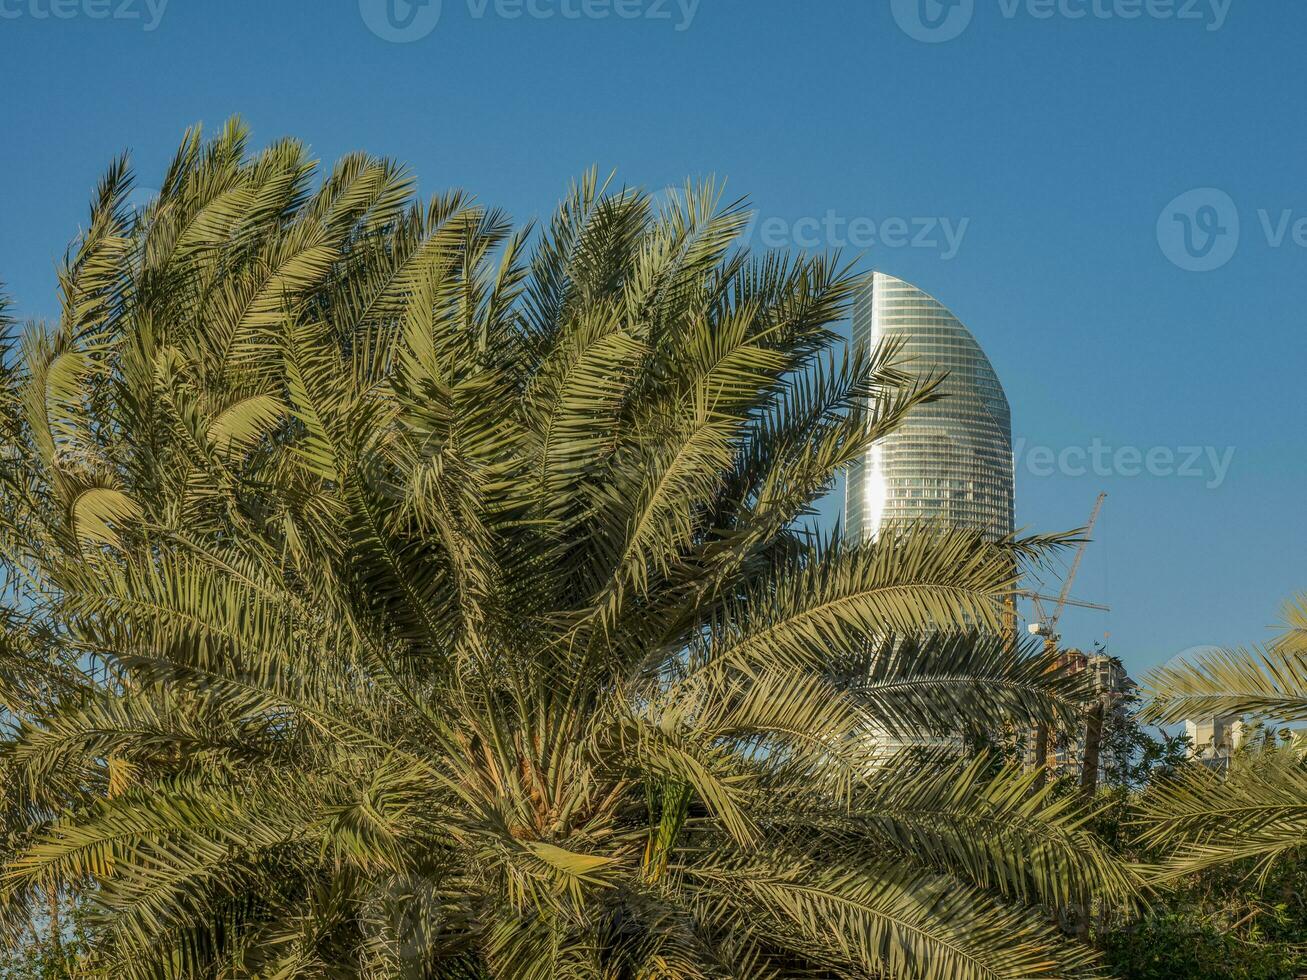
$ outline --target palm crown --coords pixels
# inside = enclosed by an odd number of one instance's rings
[[[1286,745],[1253,744],[1234,758],[1227,772],[1215,772],[1195,765],[1159,786],[1145,801],[1145,841],[1169,851],[1168,875],[1176,877],[1235,861],[1247,861],[1267,873],[1276,861],[1298,855],[1307,844],[1307,764],[1300,732]],[[1285,603],[1282,632],[1265,650],[1212,650],[1190,661],[1171,663],[1153,671],[1148,680],[1152,695],[1146,714],[1160,724],[1217,716],[1244,716],[1261,725],[1307,723],[1307,595]]]
[[[803,531],[803,520],[840,471],[936,390],[906,373],[893,350],[846,354],[833,328],[859,280],[826,258],[753,257],[734,245],[747,216],[705,185],[665,196],[578,182],[538,237],[454,192],[416,206],[409,179],[392,163],[353,155],[322,180],[297,142],[250,155],[235,123],[210,142],[189,133],[150,206],[129,211],[126,163],[110,168],[62,275],[58,324],[28,329],[6,372],[3,543],[12,586],[5,696],[18,721],[6,750],[4,919],[14,928],[45,888],[84,887],[96,911],[96,966],[114,977],[326,976],[667,977],[831,976],[1036,977],[1093,973],[1089,955],[1045,924],[1048,909],[1085,899],[1128,900],[1134,884],[1082,827],[1084,815],[1013,769],[921,742],[1011,724],[1066,723],[1083,693],[1043,655],[1003,637],[1001,605],[1023,561],[1039,558],[1057,539],[990,542],[974,532],[913,528],[866,543]],[[30,664],[45,665],[39,698],[21,692]]]

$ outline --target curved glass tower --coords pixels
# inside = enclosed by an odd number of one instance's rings
[[[986,355],[963,324],[944,306],[914,285],[877,271],[855,302],[852,331],[854,344],[873,347],[883,340],[899,339],[907,370],[919,375],[948,373],[940,389],[946,397],[915,409],[900,428],[879,442],[848,474],[845,525],[850,536],[874,537],[887,525],[931,519],[984,531],[995,537],[1012,533],[1014,521],[1014,477],[1010,410],[1004,391]]]

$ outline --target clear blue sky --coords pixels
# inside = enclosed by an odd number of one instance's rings
[[[405,44],[381,38],[413,14],[409,34],[427,30],[434,7],[386,9],[376,0],[159,0],[0,0],[0,56],[6,83],[0,110],[0,275],[25,317],[53,311],[53,263],[83,218],[90,189],[113,153],[131,149],[142,186],[152,185],[187,124],[244,114],[259,141],[295,134],[327,161],[356,148],[408,161],[427,192],[459,184],[524,219],[548,211],[569,179],[593,163],[655,189],[690,175],[721,174],[760,211],[756,236],[803,245],[849,243],[864,262],[920,284],[960,315],[989,352],[1010,396],[1018,443],[1062,452],[1072,447],[1235,450],[1223,481],[1209,458],[1197,476],[1130,474],[1132,458],[1099,455],[1113,476],[1074,475],[1093,460],[1067,455],[1064,468],[1025,454],[1018,468],[1018,524],[1045,531],[1082,525],[1099,490],[1111,493],[1075,593],[1114,606],[1112,614],[1068,612],[1065,639],[1086,646],[1110,629],[1113,648],[1135,672],[1196,645],[1264,640],[1282,597],[1307,587],[1305,415],[1307,252],[1281,217],[1307,218],[1301,64],[1307,5],[1231,0],[971,0],[950,11],[929,0],[926,12],[957,38],[923,44],[915,0],[531,0],[445,0],[433,30]],[[1158,226],[1181,233],[1168,202],[1194,188],[1217,188],[1229,198],[1201,195],[1191,215],[1201,236],[1240,220],[1239,248],[1215,271],[1186,272],[1159,248]],[[920,234],[924,219],[948,219],[957,254],[937,226]]]

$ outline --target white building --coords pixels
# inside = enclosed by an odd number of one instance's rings
[[[1247,727],[1242,716],[1234,715],[1225,715],[1185,721],[1185,731],[1191,740],[1190,758],[1209,764],[1224,764],[1242,746],[1247,734]]]

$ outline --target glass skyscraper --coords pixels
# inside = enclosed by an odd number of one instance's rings
[[[1014,522],[1014,476],[1010,410],[1004,391],[986,355],[966,328],[947,308],[915,286],[877,271],[855,301],[852,330],[853,344],[871,348],[883,340],[900,340],[906,369],[917,376],[948,374],[941,387],[944,398],[916,408],[896,431],[880,441],[848,473],[845,524],[850,537],[873,537],[895,523],[934,520],[981,530],[995,537],[1011,534]]]

